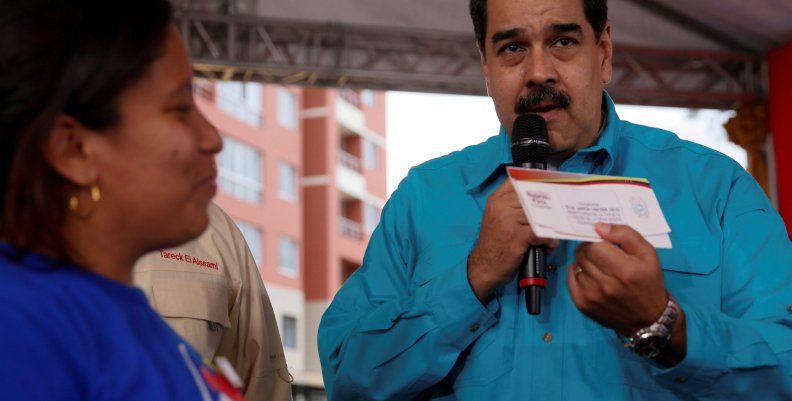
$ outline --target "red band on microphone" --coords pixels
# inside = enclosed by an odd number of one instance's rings
[[[533,286],[546,287],[547,285],[547,279],[545,278],[523,278],[519,280],[519,287],[522,288],[529,286]]]

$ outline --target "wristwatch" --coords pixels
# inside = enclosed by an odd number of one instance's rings
[[[678,304],[671,294],[668,294],[668,301],[665,309],[659,319],[649,326],[641,329],[637,333],[630,337],[619,336],[624,346],[640,356],[646,358],[653,358],[657,356],[666,348],[670,341],[673,327],[678,317],[680,308]]]

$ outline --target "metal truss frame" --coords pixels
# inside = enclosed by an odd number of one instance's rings
[[[196,75],[212,79],[254,81],[280,84],[481,95],[486,94],[479,56],[472,33],[468,35],[429,31],[413,31],[337,24],[267,19],[253,16],[194,11],[180,9],[175,16],[192,54]],[[606,88],[618,103],[682,107],[732,109],[739,102],[762,99],[764,95],[764,61],[759,55],[748,53],[704,52],[618,46],[614,49],[613,78]]]

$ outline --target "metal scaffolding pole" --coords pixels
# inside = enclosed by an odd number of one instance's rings
[[[212,79],[254,81],[282,84],[483,95],[485,90],[480,61],[473,35],[428,31],[404,30],[262,18],[254,16],[228,13],[229,7],[222,7],[221,12],[178,9],[177,20],[191,52],[196,75]],[[618,103],[699,108],[731,109],[739,102],[763,98],[762,81],[763,60],[755,54],[672,50],[623,46],[615,46],[613,63],[614,75],[607,89]]]

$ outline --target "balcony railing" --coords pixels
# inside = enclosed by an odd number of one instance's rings
[[[362,225],[355,221],[341,215],[339,223],[339,231],[342,236],[358,240],[362,239]]]
[[[218,107],[224,112],[234,117],[255,127],[260,127],[262,120],[261,111],[254,109],[243,101],[238,99],[232,99],[218,94],[216,97]]]
[[[357,172],[361,172],[361,159],[343,150],[339,150],[339,163],[343,166]]]
[[[213,84],[209,81],[204,79],[195,79],[193,82],[193,92],[194,96],[205,100],[213,103],[215,95]]]
[[[342,99],[346,101],[354,106],[359,109],[361,108],[361,97],[359,93],[353,90],[349,89],[340,89],[338,92],[338,96]]]

